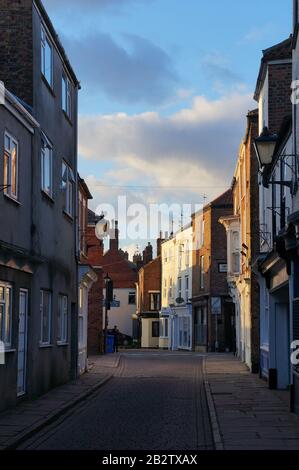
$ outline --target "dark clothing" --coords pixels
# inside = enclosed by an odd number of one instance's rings
[[[114,339],[114,352],[118,352],[119,338],[119,330],[113,330],[112,335],[113,333]]]

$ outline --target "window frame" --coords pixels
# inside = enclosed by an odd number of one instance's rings
[[[152,291],[152,293],[150,290],[149,295],[149,309],[152,313],[154,311],[158,311],[160,310],[161,302],[161,293],[157,291],[157,292]],[[152,308],[153,305],[154,307],[154,301],[152,305],[152,300],[154,296],[158,296],[156,306],[158,307],[156,308]]]
[[[52,41],[44,26],[42,24],[41,29],[41,71],[42,75],[51,89],[53,89],[54,75],[54,49]],[[50,78],[50,82],[49,82],[46,71],[46,47],[48,44],[50,51],[51,49],[51,63]]]
[[[63,112],[64,112],[71,121],[72,117],[72,85],[70,80],[65,72],[63,70],[62,77],[62,81],[61,79],[62,85],[62,104],[61,102]]]
[[[17,139],[13,135],[6,131],[4,133],[4,166],[3,168],[4,172],[3,176],[4,190],[4,194],[9,197],[16,201],[20,200],[19,199],[19,143]],[[15,144],[16,152],[15,175],[15,193],[12,192],[12,186],[13,188],[12,179],[12,173],[13,175],[12,166],[12,156],[11,143]],[[6,142],[7,138],[9,141],[9,150],[6,146]],[[6,158],[8,161],[8,167],[6,170]]]
[[[131,291],[131,292],[128,293],[128,305],[136,305],[136,292]],[[130,297],[133,297],[134,295],[134,302],[130,302]]]
[[[68,314],[69,310],[68,305],[68,296],[64,294],[59,294],[58,299],[58,311],[57,320],[58,326],[57,343],[61,345],[63,344],[67,344],[68,342],[68,319],[69,315]]]
[[[73,172],[73,171],[68,163],[63,159],[62,162],[62,189],[65,190],[64,201],[64,206],[63,210],[69,217],[73,219],[74,215],[74,194],[75,178]],[[63,178],[66,173],[66,179]]]
[[[41,189],[46,195],[52,199],[53,199],[53,147],[50,143],[47,138],[42,137],[41,142]],[[50,151],[49,152],[49,169],[50,187],[50,191],[47,190],[45,183],[45,177],[44,179],[45,171],[45,163],[44,163],[46,156],[46,150]]]
[[[13,288],[12,284],[6,282],[0,281],[0,287],[3,288],[4,294],[4,299],[0,299],[0,305],[4,307],[4,316],[0,318],[0,340],[3,343],[6,350],[12,347],[12,312],[13,292]],[[6,329],[7,325],[7,316],[8,318],[8,333]],[[8,294],[9,291],[9,296]]]
[[[51,345],[52,333],[52,317],[53,313],[52,311],[53,299],[52,292],[49,290],[45,289],[41,289],[40,292],[40,346],[42,347]],[[48,294],[48,326],[49,324],[48,333],[48,337],[47,341],[44,341],[43,334],[43,329],[44,309],[44,294]]]
[[[205,273],[204,266],[205,256],[203,255],[201,256],[200,257],[200,288],[203,289],[205,288]]]

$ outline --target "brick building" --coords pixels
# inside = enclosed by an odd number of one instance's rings
[[[141,338],[141,347],[146,348],[159,348],[159,313],[161,306],[161,237],[157,241],[157,257],[153,260],[147,255],[152,254],[152,246],[149,244],[144,251],[144,264],[138,272],[137,295],[137,307],[136,311],[137,317],[137,321],[140,326],[140,332],[135,336]]]
[[[120,306],[111,306],[111,309],[108,313],[108,329],[112,329],[117,324],[120,333],[132,338],[133,336],[133,318],[136,313],[136,296],[137,268],[135,264],[128,260],[128,254],[119,248],[119,235],[118,222],[116,221],[112,227],[108,251],[105,252],[102,259],[102,269],[105,276],[107,273],[113,282],[114,294],[115,300],[120,302]]]
[[[227,231],[227,244],[228,282],[230,293],[235,304],[236,320],[236,344],[237,354],[248,366],[252,372],[259,372],[259,288],[258,279],[253,266],[260,250],[259,241],[259,196],[258,173],[259,169],[254,147],[254,141],[258,134],[258,109],[248,113],[246,134],[240,146],[239,155],[232,184],[233,198],[233,214],[227,217],[222,216],[220,220]]]
[[[98,277],[96,272],[89,263],[88,256],[88,201],[92,199],[90,192],[84,180],[78,175],[78,229],[79,251],[78,276],[79,288],[78,297],[79,301],[78,310],[78,373],[83,374],[87,369],[88,345],[89,317],[89,313],[90,291],[93,285],[97,283]]]
[[[88,258],[88,263],[97,275],[97,281],[92,286],[89,292],[88,303],[88,332],[87,347],[88,355],[95,355],[103,352],[103,289],[104,287],[102,263],[103,262],[104,246],[103,242],[96,237],[95,231],[95,227],[99,219],[90,209],[88,213],[87,240]]]
[[[198,212],[192,215],[193,242],[192,281],[192,303],[194,330],[193,341],[194,350],[213,351],[218,350],[222,351],[235,349],[234,329],[232,326],[234,321],[234,308],[228,290],[226,276],[227,268],[226,237],[225,228],[218,222],[221,216],[232,214],[233,209],[232,196],[232,191],[228,190]]]

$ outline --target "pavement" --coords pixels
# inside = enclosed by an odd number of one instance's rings
[[[255,374],[251,374],[245,365],[231,354],[209,354],[206,358],[205,365],[206,387],[216,449],[223,450],[299,450],[299,421],[298,417],[289,412],[289,392],[269,390],[267,383]]]
[[[265,382],[248,371],[247,367],[231,354],[211,354],[205,355],[185,352],[149,351],[135,350],[113,355],[93,357],[89,359],[89,371],[78,379],[55,389],[35,400],[21,402],[16,408],[0,414],[0,449],[87,450],[212,450],[299,450],[299,419],[289,412],[289,392],[269,390]]]
[[[110,381],[55,422],[47,426],[19,446],[18,450],[69,450],[108,450],[112,451],[151,450],[160,451],[213,450],[213,443],[208,408],[205,395],[203,371],[203,355],[180,352],[170,353],[162,351],[127,351],[122,353],[119,365]]]
[[[64,385],[57,387],[46,394],[34,400],[28,401],[22,401],[16,408],[0,413],[0,450],[13,449],[47,425],[56,421],[61,416],[87,398],[110,380],[118,367],[120,359],[120,355],[115,355],[90,357],[88,367],[88,372],[83,375],[79,378]]]

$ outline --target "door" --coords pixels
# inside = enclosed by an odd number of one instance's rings
[[[275,333],[276,337],[275,352],[276,357],[277,379],[277,389],[285,389],[289,386],[290,382],[290,352],[289,329],[289,305],[286,303],[275,303]]]
[[[28,318],[28,290],[20,290],[19,299],[19,321],[18,344],[18,366],[17,389],[17,397],[24,395],[26,392],[26,368],[27,346],[27,340]]]

